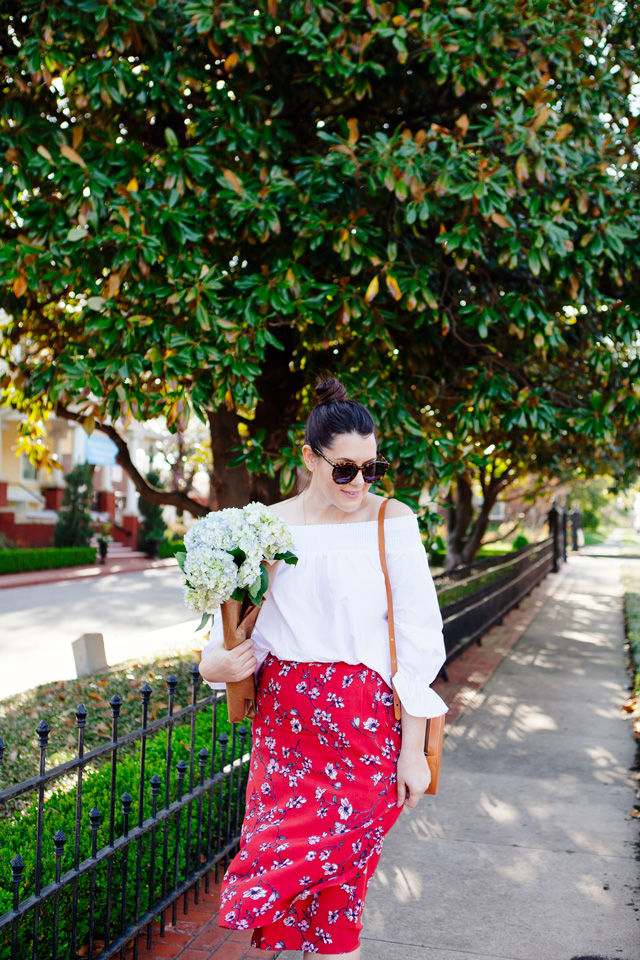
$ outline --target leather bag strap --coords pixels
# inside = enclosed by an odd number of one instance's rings
[[[381,567],[384,575],[387,598],[389,640],[394,713],[396,719],[401,719],[401,704],[392,680],[398,670],[393,605],[393,599],[386,558],[384,526],[384,517],[389,500],[384,500],[380,508],[378,516],[378,541]]]

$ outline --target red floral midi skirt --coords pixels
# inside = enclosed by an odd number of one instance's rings
[[[253,945],[266,950],[287,949],[319,953],[348,953],[358,948],[367,886],[379,860],[385,836],[397,818],[396,768],[400,744],[400,722],[393,718],[393,698],[389,687],[376,672],[364,666],[341,663],[304,663],[281,661],[270,655],[263,665],[259,678],[247,799],[239,851],[226,872],[221,891],[220,926],[253,930]]]

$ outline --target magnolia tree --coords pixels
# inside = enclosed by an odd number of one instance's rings
[[[381,447],[393,463],[388,489],[403,497],[425,485],[449,491],[449,563],[470,559],[481,541],[493,502],[523,471],[545,477],[591,472],[606,459],[621,484],[629,477],[638,454],[638,237],[640,226],[633,85],[637,78],[639,24],[630,6],[617,0],[571,5],[561,2],[392,3],[240,2],[130,0],[120,3],[21,0],[2,7],[0,162],[4,201],[0,214],[0,277],[8,317],[0,337],[5,401],[33,412],[34,423],[49,411],[109,433],[142,496],[199,514],[207,510],[183,491],[157,492],[135,469],[117,424],[164,415],[170,428],[183,431],[194,414],[210,427],[213,480],[219,506],[272,499],[293,488],[299,436],[315,374],[334,369],[369,406],[380,425]],[[474,510],[472,489],[482,491],[482,509]]]

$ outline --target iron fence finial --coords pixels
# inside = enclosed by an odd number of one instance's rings
[[[43,719],[41,720],[36,728],[36,733],[40,741],[40,746],[45,747],[48,743],[48,739],[51,728],[47,721]]]

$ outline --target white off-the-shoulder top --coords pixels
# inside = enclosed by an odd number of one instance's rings
[[[386,590],[379,556],[377,520],[342,524],[290,526],[298,562],[296,566],[280,563],[270,590],[259,613],[251,637],[259,667],[269,653],[285,661],[362,663],[376,671],[390,685],[391,679]],[[406,712],[417,717],[436,717],[448,710],[444,702],[430,687],[445,660],[442,622],[435,589],[415,515],[385,519],[385,539],[387,562],[393,597],[398,669],[393,682]],[[222,639],[222,618],[215,616],[208,647]],[[213,688],[225,685],[212,683]]]

